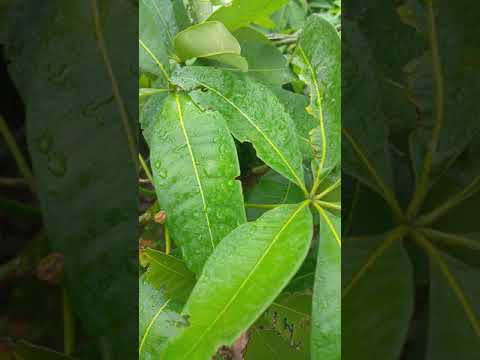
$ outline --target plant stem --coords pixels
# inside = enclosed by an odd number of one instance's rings
[[[13,157],[21,174],[29,186],[33,193],[35,192],[34,180],[33,175],[28,164],[26,160],[22,154],[16,142],[14,137],[9,128],[4,118],[0,114],[0,132],[4,138],[7,146],[12,154]]]
[[[164,224],[165,242],[165,253],[168,255],[170,255],[171,249],[171,239],[169,231],[167,226],[165,225]]]
[[[16,178],[4,177],[0,177],[0,186],[17,186],[28,185],[28,184],[24,178]]]
[[[153,177],[151,172],[141,154],[139,153],[138,155],[140,163],[147,177],[153,185]]]
[[[62,290],[63,319],[64,343],[64,351],[65,355],[70,356],[74,352],[75,346],[75,321],[74,316],[72,312],[68,295],[65,287],[63,285]]]
[[[462,235],[447,233],[428,228],[422,228],[420,231],[433,241],[437,241],[440,243],[450,246],[461,246],[468,249],[476,251],[480,251],[480,242],[470,239]]]
[[[0,210],[4,210],[10,214],[14,214],[22,216],[26,216],[41,219],[41,212],[39,208],[12,200],[5,198],[0,196]]]
[[[337,210],[341,210],[341,205],[338,203],[334,203],[322,201],[316,201],[315,203],[323,207],[332,209]]]
[[[315,196],[315,199],[319,200],[340,186],[341,182],[341,181],[339,178],[337,181],[322,192],[319,194]]]

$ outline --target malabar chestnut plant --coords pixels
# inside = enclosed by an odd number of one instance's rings
[[[180,2],[167,0],[141,0],[140,5],[140,120],[147,149],[140,157],[146,176],[151,178],[155,192],[150,194],[152,205],[140,219],[145,223],[161,210],[160,238],[141,251],[142,273],[140,278],[139,353],[141,359],[207,360],[240,351],[245,359],[340,359],[341,318],[340,313],[341,220],[340,177],[341,138],[340,37],[335,27],[322,16],[305,9],[301,29],[289,32],[284,17],[291,15],[291,4],[285,0],[266,1],[234,0],[230,5],[198,9],[199,4],[185,9]]]

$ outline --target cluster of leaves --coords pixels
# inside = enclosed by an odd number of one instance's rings
[[[480,127],[478,106],[475,97],[480,88],[480,79],[478,71],[478,47],[473,47],[472,40],[480,35],[477,26],[478,5],[475,1],[456,2],[441,0],[406,0],[397,4],[381,0],[347,5],[347,19],[342,23],[343,57],[342,71],[343,83],[342,153],[345,176],[343,194],[349,210],[345,214],[342,280],[342,316],[347,319],[343,327],[344,356],[356,359],[360,353],[371,359],[470,359],[480,352],[479,259],[480,241],[478,219],[478,202],[480,194]]]
[[[213,7],[208,1],[193,1],[186,9],[181,1],[163,0],[141,0],[140,5],[140,118],[152,172],[143,159],[145,174],[154,185],[153,203],[140,220],[152,218],[163,224],[152,244],[153,225],[147,225],[143,238],[142,265],[147,268],[140,277],[139,352],[141,359],[209,359],[213,356],[233,356],[237,350],[247,359],[340,359],[340,353],[340,78],[340,37],[334,26],[325,18],[314,13],[307,18],[309,6],[302,1],[233,0],[228,6]],[[304,6],[303,20],[299,22],[297,8]],[[273,32],[279,25],[285,33]]]

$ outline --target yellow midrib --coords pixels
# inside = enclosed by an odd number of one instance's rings
[[[216,248],[210,222],[207,210],[207,204],[204,192],[196,163],[196,161],[190,141],[185,127],[183,114],[181,106],[180,99],[177,94],[175,97],[179,119],[180,126],[186,141],[187,146],[195,175],[199,190],[202,200],[204,213],[206,220],[207,226],[209,233],[212,249]]]
[[[298,176],[288,160],[287,160],[283,154],[278,148],[255,122],[233,102],[221,93],[215,89],[202,82],[198,81],[195,79],[189,79],[196,82],[200,85],[215,93],[223,99],[242,115],[262,136],[280,157],[287,167],[295,179],[297,184],[301,187],[304,192],[306,192],[306,190],[302,180]]]
[[[299,206],[299,207],[286,222],[275,236],[270,244],[256,263],[238,289],[219,314],[214,320],[200,336],[197,341],[188,352],[184,355],[183,359],[187,359],[190,354],[195,351],[195,350],[202,341],[203,339],[224,314],[239,295],[243,289],[250,280],[253,275],[264,259],[268,254],[284,230],[288,227],[302,209],[303,210],[308,204],[307,200]]]
[[[148,335],[153,325],[158,317],[168,305],[171,300],[172,299],[168,299],[159,309],[150,322],[146,329],[141,341],[139,349],[139,354],[141,353],[145,342]]]
[[[339,247],[341,248],[341,241],[339,235],[330,219],[323,208],[317,204],[315,202],[315,206],[318,210],[320,214],[323,218],[327,224],[335,239]]]
[[[170,79],[163,65],[160,61],[153,53],[150,49],[144,42],[143,40],[139,39],[139,43],[148,54],[150,56],[160,69],[162,74],[169,83],[170,81]]]

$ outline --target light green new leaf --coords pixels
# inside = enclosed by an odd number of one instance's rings
[[[286,4],[289,0],[233,0],[229,6],[222,7],[213,13],[208,19],[210,21],[214,21],[214,20],[222,22],[231,31],[233,31],[267,17]]]
[[[244,58],[240,56],[241,52],[241,47],[237,40],[225,27],[221,22],[215,21],[211,21],[200,24],[194,25],[177,34],[174,40],[174,47],[177,55],[182,62],[194,58],[205,58],[217,61],[244,71],[248,71],[248,63]]]
[[[289,68],[286,57],[262,33],[251,28],[241,28],[233,33],[241,47],[241,54],[247,59],[249,67],[248,74],[263,83],[275,85],[282,85],[294,79]]]
[[[299,268],[308,251],[312,235],[312,218],[307,202],[297,205],[282,206],[268,212],[255,222],[242,225],[229,234],[219,245],[207,262],[202,273],[183,311],[184,316],[188,316],[191,325],[170,341],[162,357],[165,360],[202,360],[209,359],[221,345],[229,345],[258,318],[261,313],[268,307]]]
[[[309,87],[311,99],[311,113],[317,120],[319,137],[317,137],[320,152],[316,158],[317,166],[316,179],[320,178],[334,168],[340,162],[341,124],[341,94],[340,71],[341,67],[340,48],[340,38],[335,28],[324,18],[313,14],[307,22],[298,43],[294,62],[299,68],[299,76]]]
[[[342,343],[349,345],[343,347],[342,356],[348,359],[354,359],[359,357],[367,359],[374,359],[397,360],[400,356],[405,343],[405,338],[410,325],[413,308],[413,273],[410,261],[401,241],[407,229],[400,228],[383,235],[349,240],[342,243],[342,258],[349,260],[342,262],[342,317],[349,320],[342,323]]]
[[[296,131],[292,120],[279,101],[269,88],[252,80],[247,76],[205,67],[188,67],[179,70],[173,74],[172,81],[186,90],[192,90],[190,94],[193,100],[201,106],[219,111],[224,117],[231,132],[241,142],[247,141],[252,143],[256,150],[257,156],[273,169],[305,189],[302,162],[302,155],[299,149]]]
[[[313,322],[312,331],[312,345],[311,360],[337,360],[341,359],[341,242],[340,238],[341,234],[341,221],[339,217],[333,215],[320,207],[318,207],[320,218],[320,234],[314,292],[312,318]]]
[[[188,320],[182,317],[180,313],[196,281],[193,273],[189,271],[183,261],[174,257],[153,249],[147,249],[141,254],[148,264],[148,271],[141,276],[139,283],[139,353],[140,359],[150,359],[158,357],[167,340],[179,333],[180,329],[188,324]]]
[[[198,274],[204,263],[220,240],[239,225],[246,221],[241,186],[236,179],[240,173],[235,144],[222,117],[217,112],[209,111],[201,112],[187,96],[176,94],[165,99],[161,111],[156,114],[154,129],[151,138],[151,160],[155,187],[159,202],[167,214],[167,224],[174,240],[181,248],[188,267]]]
[[[173,5],[170,0],[140,0],[139,9],[139,64],[140,72],[145,72],[162,78],[162,83],[167,84],[170,70],[169,59],[172,52],[172,45],[175,34],[179,31],[175,18]]]

